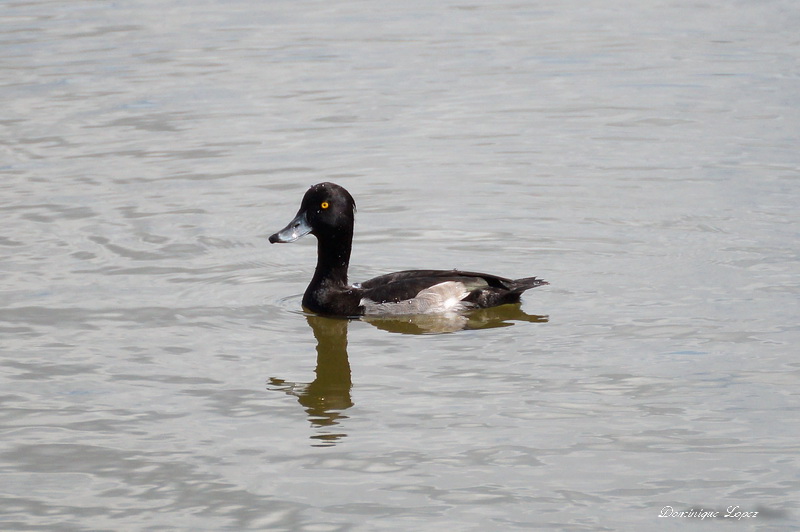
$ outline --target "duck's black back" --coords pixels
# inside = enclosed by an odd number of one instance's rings
[[[464,300],[478,307],[485,307],[508,303],[518,302],[521,294],[526,290],[547,283],[535,278],[529,278],[514,280],[488,274],[455,270],[408,270],[383,275],[361,283],[360,287],[363,291],[363,295],[371,300],[379,303],[394,302],[413,298],[421,291],[443,282],[451,281],[463,284],[466,291],[471,292]]]

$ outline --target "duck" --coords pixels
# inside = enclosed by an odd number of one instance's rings
[[[348,284],[348,272],[353,240],[356,204],[351,194],[343,187],[331,182],[323,182],[310,187],[304,195],[298,212],[286,227],[269,237],[269,243],[291,243],[310,233],[317,238],[317,262],[314,274],[302,298],[302,305],[307,311],[324,316],[355,318],[363,316],[394,316],[449,313],[519,303],[524,291],[550,283],[535,277],[512,279],[484,273],[456,270],[407,270],[386,274],[355,284]]]

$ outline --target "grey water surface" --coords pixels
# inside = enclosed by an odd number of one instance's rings
[[[0,530],[281,530],[306,532],[444,530],[793,530],[800,520],[800,36],[800,4],[793,0],[683,2],[297,1],[218,0],[18,1],[0,3],[0,288]],[[299,299],[315,267],[315,239],[271,246],[265,237],[291,220],[308,185],[334,181],[349,189],[358,203],[351,281],[406,268],[464,268],[513,277],[540,276],[552,284],[526,292],[521,305],[452,318],[340,321],[303,314]]]

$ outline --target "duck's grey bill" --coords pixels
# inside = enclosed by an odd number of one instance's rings
[[[285,228],[269,237],[270,243],[287,243],[292,242],[311,232],[312,228],[309,224],[304,213],[299,213]]]

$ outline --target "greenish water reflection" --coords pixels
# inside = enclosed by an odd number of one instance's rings
[[[324,430],[310,436],[316,445],[333,445],[348,435],[342,431],[328,432],[329,427],[337,426],[348,417],[342,413],[354,405],[351,396],[352,383],[351,372],[347,349],[347,336],[350,319],[331,318],[314,315],[305,315],[316,340],[317,363],[314,380],[309,383],[296,383],[273,377],[268,380],[268,389],[282,391],[297,398],[299,404],[303,406],[313,427]],[[461,330],[494,328],[511,326],[516,321],[535,323],[548,322],[548,316],[530,315],[522,311],[519,304],[515,304],[474,311],[466,314],[430,315],[420,315],[386,318],[361,318],[381,330],[405,334],[436,334],[457,332]]]
[[[451,333],[463,330],[485,329],[511,326],[515,321],[539,323],[548,322],[549,316],[530,315],[521,310],[521,304],[511,304],[472,311],[464,314],[454,313],[392,317],[364,317],[361,321],[365,321],[380,329],[392,332],[407,334],[432,334]]]
[[[269,379],[270,389],[283,391],[298,398],[298,402],[304,407],[313,426],[321,428],[337,425],[348,417],[341,413],[352,406],[351,391],[352,386],[351,373],[347,350],[347,331],[349,320],[309,315],[306,318],[312,330],[317,342],[316,350],[317,354],[316,378],[310,383],[294,383],[273,377]],[[311,437],[320,444],[331,445],[347,435],[342,433],[321,433]]]

